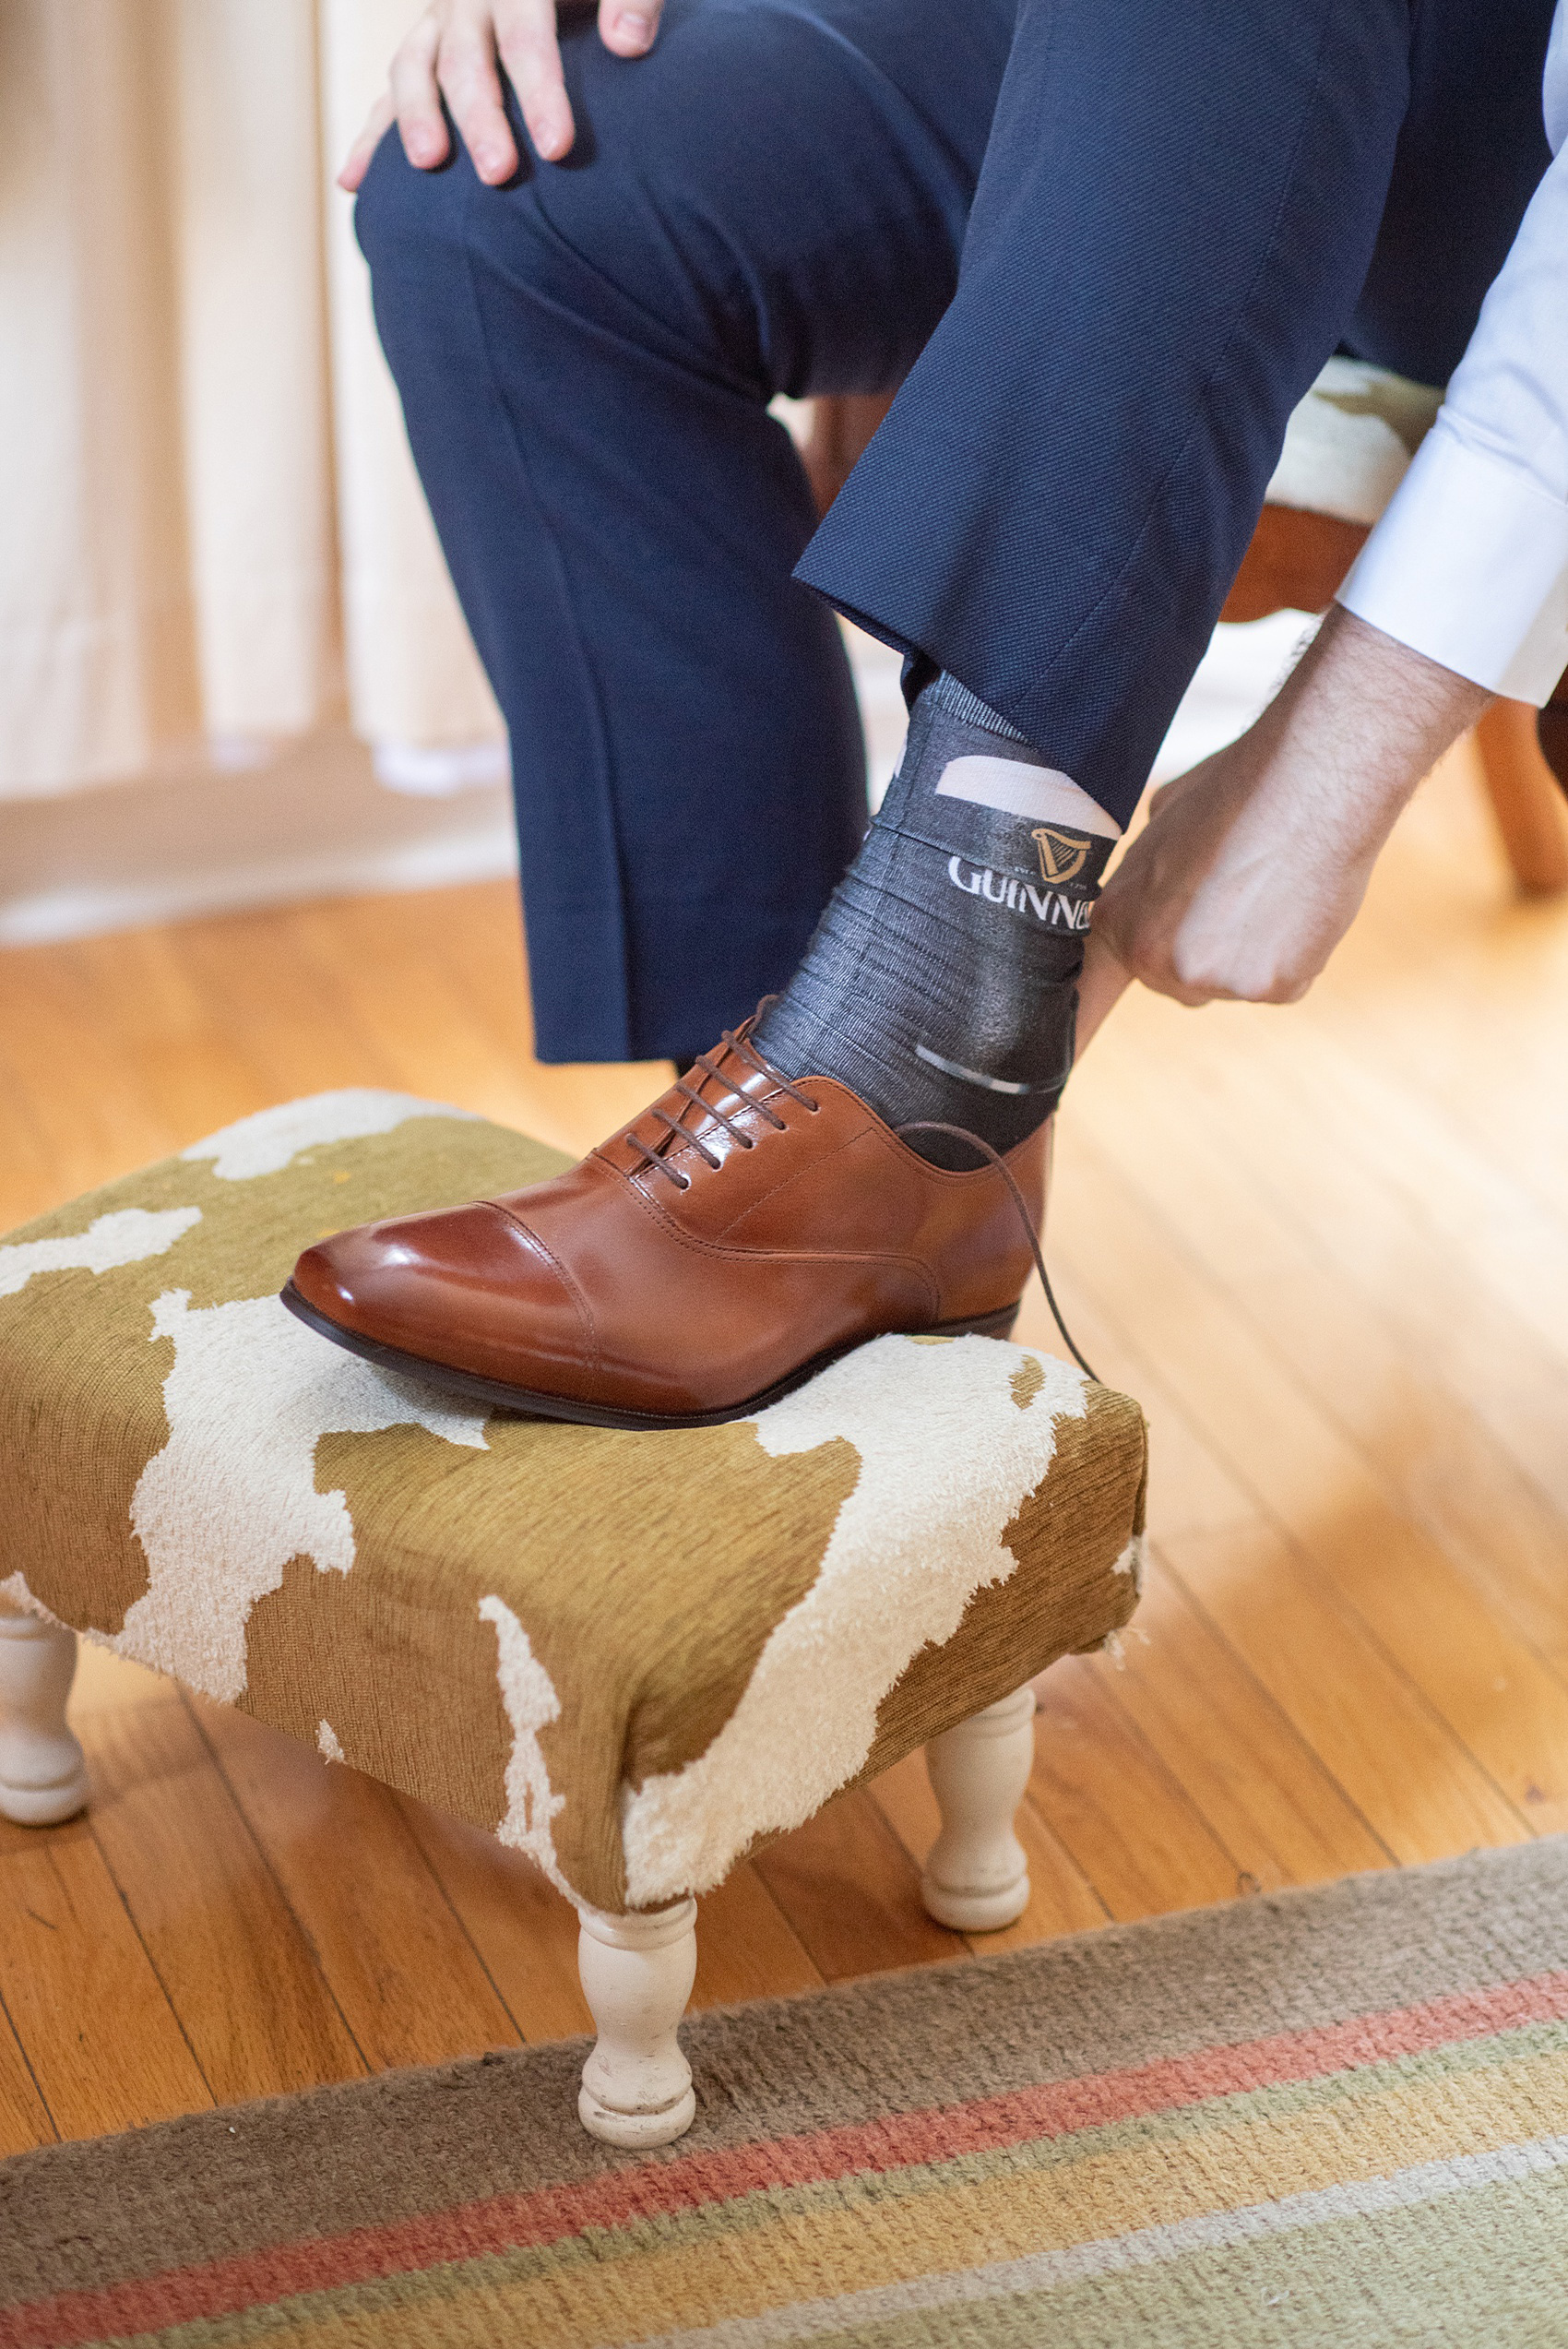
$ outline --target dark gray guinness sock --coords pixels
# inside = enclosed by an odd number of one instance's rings
[[[928,1119],[963,1127],[1003,1151],[1028,1137],[1053,1109],[1072,1064],[1076,984],[1089,918],[1116,829],[1093,802],[960,684],[944,674],[916,699],[903,760],[854,863],[828,906],[794,980],[758,1023],[757,1043],[787,1076],[830,1075],[852,1088],[891,1126]],[[939,1164],[971,1163],[959,1144],[920,1135],[910,1144]]]

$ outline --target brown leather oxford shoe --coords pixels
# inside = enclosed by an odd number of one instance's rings
[[[924,1161],[844,1085],[825,1078],[784,1079],[749,1041],[747,1025],[695,1062],[686,1078],[567,1174],[500,1198],[369,1224],[321,1242],[302,1255],[282,1301],[320,1334],[382,1365],[514,1412],[617,1427],[694,1427],[750,1415],[860,1343],[885,1332],[1007,1335],[1035,1254],[1027,1217],[1038,1227],[1044,1199],[1045,1128],[1001,1162],[954,1173]]]

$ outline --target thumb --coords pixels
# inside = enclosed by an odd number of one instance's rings
[[[388,91],[377,100],[337,176],[337,185],[348,193],[355,193],[362,182],[376,147],[394,118],[394,103]]]
[[[598,23],[601,41],[614,54],[628,58],[640,56],[651,48],[658,33],[662,0],[600,0]]]
[[[1075,1033],[1075,1060],[1079,1058],[1132,980],[1132,975],[1105,941],[1091,931],[1086,948],[1083,969],[1078,983],[1079,1004]]]

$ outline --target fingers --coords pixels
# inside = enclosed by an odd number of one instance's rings
[[[1163,902],[1146,875],[1135,873],[1125,881],[1114,875],[1097,904],[1079,985],[1080,1006],[1077,1029],[1081,1050],[1126,987],[1133,981],[1194,1008],[1212,1000],[1216,993],[1177,951],[1175,936],[1184,909]]]
[[[546,161],[557,161],[570,151],[575,137],[575,124],[565,89],[556,34],[554,0],[498,0],[493,14],[499,54],[517,98],[529,133],[539,154]],[[490,180],[509,175],[485,170],[476,153],[475,160],[481,177]],[[509,169],[516,169],[515,149]]]
[[[500,67],[514,89],[531,140],[541,158],[556,161],[571,150],[576,132],[556,38],[554,0],[435,0],[393,56],[389,95],[377,101],[344,162],[338,184],[351,193],[361,185],[375,146],[395,117],[410,162],[429,170],[447,160],[451,144],[443,105],[445,101],[480,178],[493,186],[508,182],[519,167],[517,146],[507,117]],[[657,37],[662,0],[599,0],[600,37],[614,54],[629,58],[644,54]]]
[[[350,149],[337,178],[337,185],[350,193],[356,192],[362,183],[373,154],[394,118],[392,97],[388,91],[377,100],[358,137]]]
[[[1129,985],[1133,976],[1105,941],[1091,932],[1086,947],[1085,960],[1078,984],[1079,1001],[1075,1030],[1075,1061],[1080,1057],[1104,1019]]]
[[[437,56],[437,69],[441,88],[478,176],[488,185],[501,185],[517,172],[519,158],[507,113],[496,59],[505,11],[482,4],[482,0],[448,0]]]
[[[401,140],[410,162],[421,169],[432,169],[446,159],[450,144],[437,85],[436,62],[442,27],[434,8],[417,24],[394,54],[390,70],[390,102],[397,118]]]
[[[651,47],[656,37],[661,12],[661,0],[600,0],[598,21],[600,34],[604,45],[618,56],[632,57],[642,55]]]
[[[1260,921],[1234,903],[1206,901],[1193,905],[1178,890],[1163,896],[1158,878],[1143,874],[1119,891],[1114,877],[1098,903],[1080,984],[1079,1037],[1086,1043],[1131,980],[1191,1009],[1217,1002],[1281,1005],[1298,1002],[1308,991],[1325,957],[1309,960],[1283,932],[1284,919]]]

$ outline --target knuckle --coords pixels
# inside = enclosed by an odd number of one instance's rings
[[[394,52],[394,64],[426,67],[434,56],[440,36],[440,24],[437,10],[431,9],[419,18]]]
[[[437,63],[444,83],[452,76],[469,77],[493,75],[493,48],[490,27],[465,16],[449,17],[441,26],[436,49]]]
[[[442,87],[450,96],[468,91],[483,78],[485,67],[481,54],[469,42],[460,39],[444,38],[437,54],[436,67]]]
[[[424,56],[401,54],[393,61],[389,86],[392,98],[398,110],[422,104],[427,111],[434,106],[437,93],[431,61]]]
[[[499,90],[493,78],[478,73],[466,73],[443,79],[443,88],[454,117],[466,135],[472,129],[487,128],[493,131],[498,126],[501,109]]]
[[[558,49],[553,39],[530,28],[527,32],[504,40],[500,52],[514,85],[535,84],[542,79],[561,79]]]
[[[1206,996],[1214,995],[1230,995],[1235,991],[1224,973],[1204,954],[1182,950],[1179,946],[1170,958],[1170,969],[1172,977],[1182,989]]]

